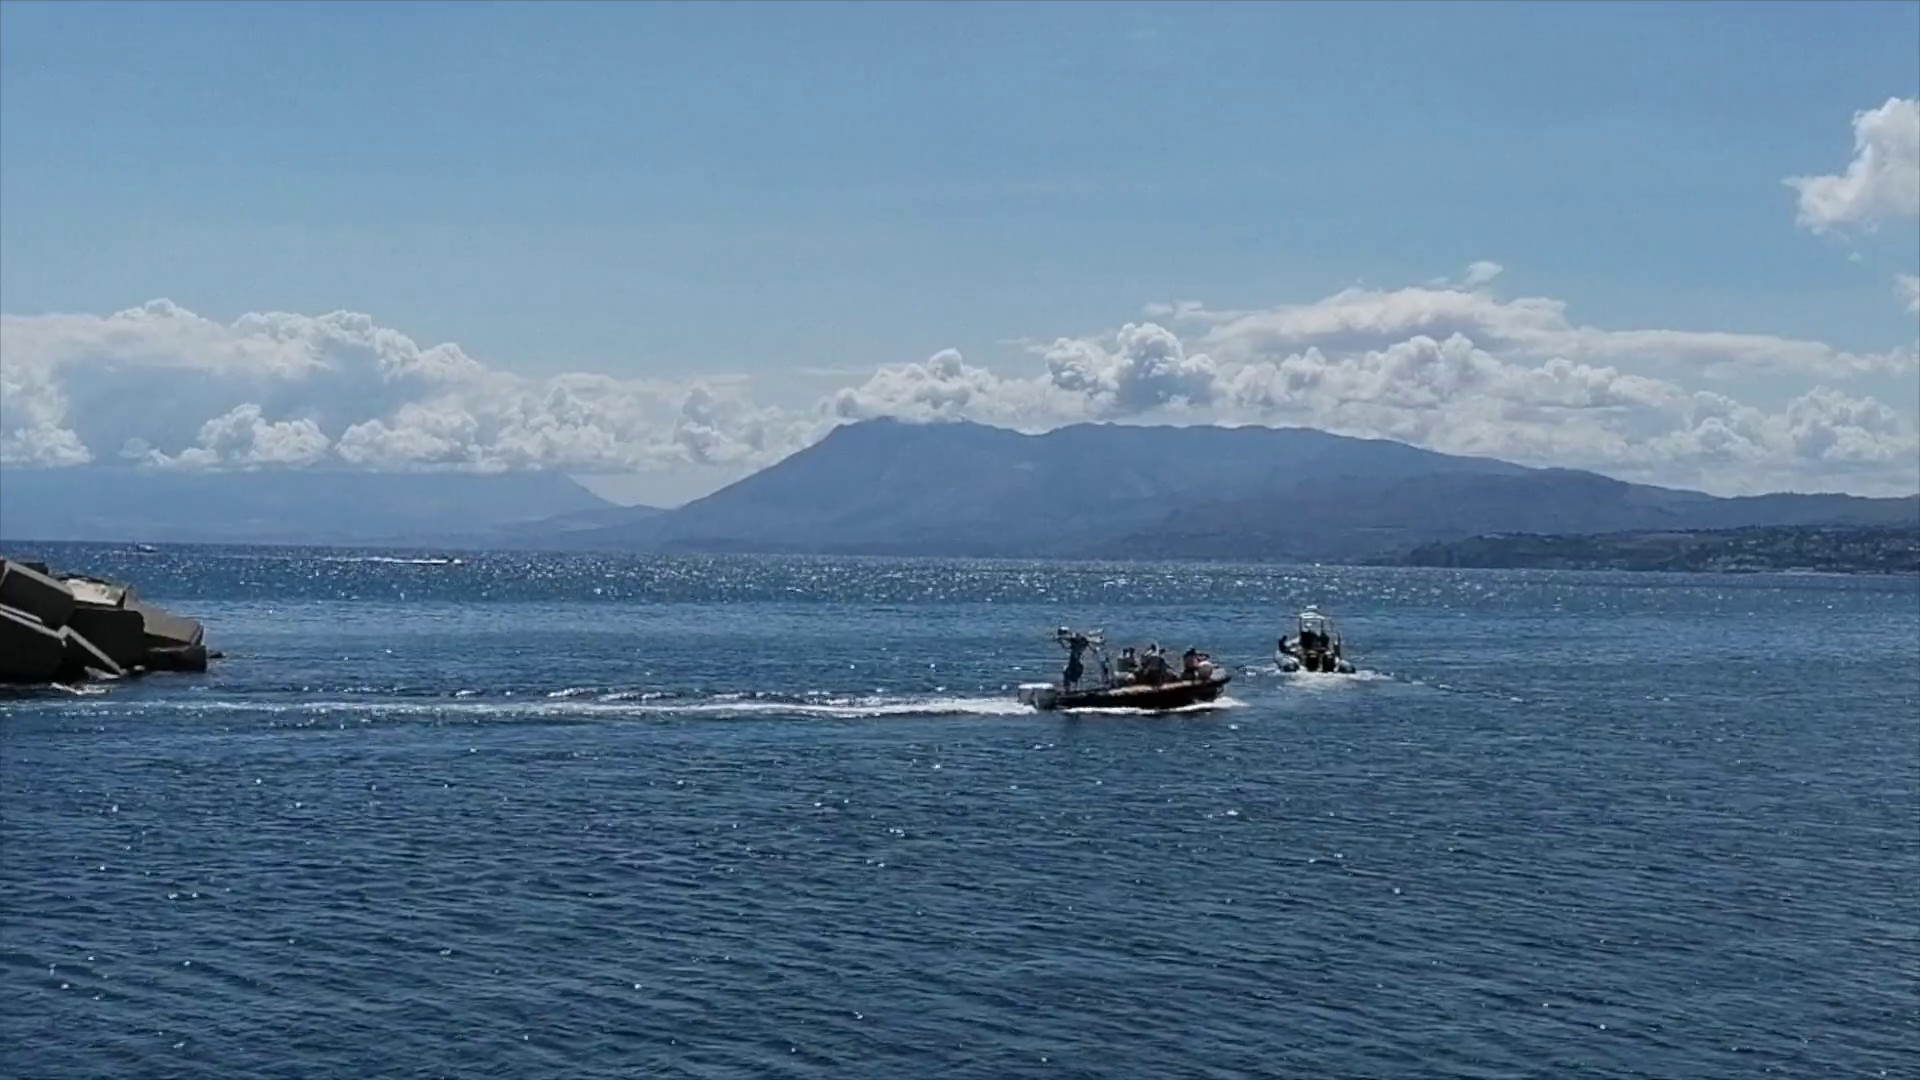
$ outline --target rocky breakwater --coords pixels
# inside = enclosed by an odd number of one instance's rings
[[[158,671],[205,672],[210,657],[201,623],[138,600],[133,587],[81,575],[55,573],[44,564],[0,558],[0,683],[31,684],[67,683],[91,679],[112,679]]]

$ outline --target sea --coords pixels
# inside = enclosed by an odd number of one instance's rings
[[[211,671],[0,698],[0,1074],[22,1078],[563,1077],[567,1078],[1914,1077],[1920,1074],[1920,587],[1914,578],[340,550],[18,545],[10,553],[113,579],[208,626]],[[1111,643],[1202,649],[1236,674],[1218,705],[1167,714],[1038,714],[1015,703],[1019,683],[1057,678],[1056,627],[1100,628]],[[1272,650],[1309,603],[1336,619],[1357,674],[1280,674]]]

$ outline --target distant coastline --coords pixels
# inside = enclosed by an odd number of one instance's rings
[[[1765,526],[1723,530],[1641,531],[1598,534],[1488,534],[1467,539],[1422,544],[1393,562],[1397,565],[1466,568],[1658,571],[1709,573],[1799,572],[1920,575],[1920,527]]]
[[[1792,573],[1920,577],[1920,526],[1777,526],[1714,530],[1657,530],[1588,534],[1488,534],[1465,539],[1423,544],[1397,553],[1349,559],[1174,554],[1054,555],[1012,555],[887,551],[796,552],[776,550],[720,550],[634,551],[625,553],[641,558],[698,559],[711,557],[1076,563],[1113,564],[1164,563],[1652,572],[1723,574]],[[242,548],[273,551],[327,550],[357,554],[369,560],[457,566],[478,553],[532,557],[578,554],[564,548],[540,546],[412,543],[260,543],[252,541],[162,541],[158,546],[106,540],[22,539],[7,541],[14,553],[37,557],[76,550],[122,550],[134,560],[183,548]]]

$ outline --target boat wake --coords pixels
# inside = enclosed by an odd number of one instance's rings
[[[464,566],[464,559],[457,557],[411,557],[376,555],[354,555],[352,556],[324,556],[317,560],[322,562],[406,566]]]
[[[63,697],[100,697],[109,693],[110,686],[88,683],[73,684],[63,683],[19,686],[11,685],[0,685],[0,701],[17,700],[27,701]]]
[[[431,696],[388,696],[371,687],[353,689],[293,700],[280,693],[259,697],[154,699],[120,702],[104,698],[81,709],[105,714],[128,708],[193,715],[263,715],[279,726],[306,727],[380,723],[590,722],[599,721],[697,719],[730,720],[777,719],[858,719],[1045,716],[1010,696],[921,695],[878,693],[865,695],[742,693],[688,693],[572,687],[534,694],[464,690]],[[1058,710],[1058,715],[1078,717],[1136,717],[1198,715],[1244,707],[1244,702],[1229,695],[1168,710],[1127,707],[1088,707]]]
[[[483,696],[464,691],[447,698],[410,699],[329,697],[290,701],[285,699],[145,700],[136,703],[141,712],[161,710],[192,714],[262,714],[289,726],[342,725],[348,722],[573,722],[688,719],[857,719],[1015,716],[1032,711],[1009,697],[928,696],[879,694],[852,696],[819,695],[793,696],[740,694],[683,695],[649,691],[597,691],[570,688],[539,696],[499,695]],[[98,708],[108,712],[117,707],[104,702]]]
[[[1325,689],[1340,686],[1366,683],[1395,681],[1395,677],[1390,674],[1369,669],[1361,669],[1351,672],[1311,672],[1303,670],[1286,671],[1273,664],[1268,664],[1258,670],[1261,675],[1281,679],[1305,688]]]

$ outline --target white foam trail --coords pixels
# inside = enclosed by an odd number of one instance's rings
[[[1323,691],[1372,682],[1394,681],[1394,676],[1371,670],[1364,669],[1351,673],[1338,673],[1297,671],[1285,673],[1275,672],[1282,678],[1306,690]]]
[[[678,697],[679,695],[670,691],[618,691],[602,695],[600,700],[608,702],[622,702],[631,701],[648,702]]]
[[[109,693],[109,687],[89,684],[70,685],[58,682],[50,684],[51,688],[64,692],[72,696],[80,697],[99,696]]]
[[[1360,669],[1353,672],[1313,672],[1302,669],[1283,671],[1276,663],[1247,667],[1248,673],[1266,677],[1276,677],[1301,681],[1316,681],[1320,680],[1353,682],[1392,681],[1396,678],[1391,674],[1370,669]]]
[[[213,713],[249,712],[280,715],[360,717],[364,722],[385,718],[410,719],[652,719],[687,717],[738,719],[795,716],[829,719],[860,719],[898,717],[1003,716],[1030,714],[1032,710],[1010,698],[941,698],[907,699],[852,698],[807,702],[764,700],[673,702],[610,701],[552,697],[514,702],[459,700],[420,702],[325,700],[297,702],[193,701],[139,703],[141,709],[172,708],[184,712]]]
[[[342,563],[400,565],[425,566],[443,566],[464,565],[464,560],[459,558],[431,557],[401,557],[377,556],[337,556],[321,557],[318,561]]]

